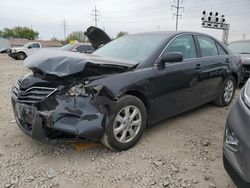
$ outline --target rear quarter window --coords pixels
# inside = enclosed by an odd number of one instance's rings
[[[208,37],[204,36],[197,36],[197,39],[200,46],[201,54],[202,57],[214,56],[219,55],[216,44],[216,42],[212,39]]]
[[[224,48],[218,43],[216,43],[218,49],[219,55],[224,55],[228,54]]]

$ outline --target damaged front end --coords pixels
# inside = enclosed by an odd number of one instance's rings
[[[47,67],[50,67],[46,73],[46,63],[34,64],[28,62],[28,66],[34,73],[27,75],[20,79],[13,85],[11,98],[13,109],[16,121],[20,128],[27,134],[37,140],[47,142],[50,140],[61,139],[80,139],[97,141],[101,139],[104,133],[107,116],[114,108],[117,101],[116,99],[110,90],[104,86],[100,85],[91,86],[91,80],[101,79],[105,74],[112,74],[121,72],[121,68],[111,68],[105,64],[105,66],[101,68],[97,68],[98,66],[85,60],[80,61],[75,65],[79,68],[80,66],[83,70],[77,69],[71,64],[63,65],[70,58],[62,58],[61,62],[57,62],[57,66],[50,64],[56,62],[51,59],[48,60]],[[59,72],[63,69],[68,70],[64,72],[65,76]],[[64,67],[68,65],[68,69]],[[57,70],[59,74],[55,74]],[[53,75],[52,73],[48,71],[53,71]],[[31,60],[27,58],[29,62]]]
[[[103,134],[106,120],[106,115],[115,103],[115,100],[110,96],[108,94],[102,95],[103,92],[107,93],[105,88],[99,86],[96,88],[87,88],[84,92],[79,90],[79,84],[75,85],[70,88],[67,86],[58,85],[57,87],[48,87],[32,86],[27,89],[23,88],[22,84],[35,78],[33,76],[28,76],[20,80],[12,87],[12,104],[16,121],[20,128],[27,134],[40,141],[47,141],[60,138],[67,139],[75,139],[100,140]],[[38,82],[38,77],[34,79]]]

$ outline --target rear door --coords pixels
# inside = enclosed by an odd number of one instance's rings
[[[196,35],[197,46],[199,47],[199,56],[201,56],[201,78],[203,81],[203,86],[201,98],[202,102],[205,103],[215,99],[219,93],[221,84],[223,80],[223,76],[224,76],[231,60],[229,56],[220,44],[218,43],[212,38],[208,36],[202,35]]]
[[[200,79],[200,69],[201,63],[199,58],[197,58],[197,52],[196,47],[193,36],[190,34],[185,34],[177,37],[167,46],[163,53],[179,52],[183,54],[184,61],[180,62],[170,63],[166,63],[164,69],[158,68],[157,74],[158,80],[155,92],[157,93],[157,103],[158,109],[156,109],[157,113],[158,119],[163,119],[180,113],[199,105],[202,86],[202,83]]]

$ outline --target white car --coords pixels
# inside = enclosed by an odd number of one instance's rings
[[[11,48],[9,55],[11,57],[18,60],[23,60],[28,56],[33,54],[39,50],[41,48],[42,48],[41,44],[37,42],[29,42],[31,43],[26,43],[25,45],[21,47]]]

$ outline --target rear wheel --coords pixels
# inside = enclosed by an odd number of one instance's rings
[[[136,97],[130,95],[126,95],[121,97],[116,107],[114,114],[110,115],[107,123],[105,132],[102,141],[103,144],[113,150],[117,150],[119,151],[128,149],[134,146],[138,142],[141,137],[146,126],[147,115],[145,107],[142,101]]]
[[[27,57],[25,53],[21,52],[20,51],[17,55],[17,59],[19,60],[23,60]]]
[[[223,83],[221,88],[220,89],[220,93],[216,101],[215,100],[215,104],[222,107],[227,106],[232,102],[235,92],[236,86],[236,82],[233,76],[229,76]]]

